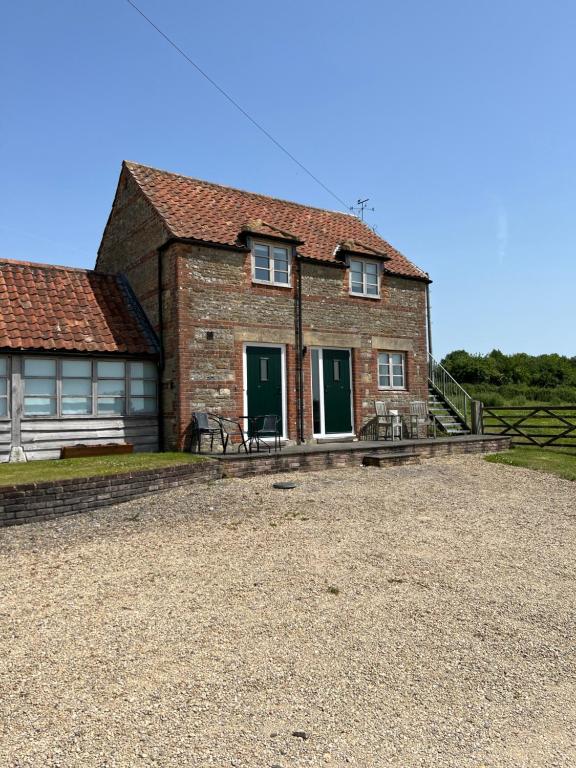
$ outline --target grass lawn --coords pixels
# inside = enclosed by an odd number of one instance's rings
[[[30,483],[102,475],[109,475],[140,470],[160,468],[206,460],[205,459],[188,453],[172,452],[163,453],[141,453],[56,460],[33,461],[25,463],[10,464],[6,463],[0,464],[0,486]]]
[[[576,481],[576,448],[553,449],[555,448],[544,449],[533,447],[516,447],[507,452],[489,455],[485,457],[486,461],[514,466],[524,467],[553,474],[568,480]]]

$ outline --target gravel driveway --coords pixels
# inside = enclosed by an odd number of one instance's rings
[[[0,531],[0,766],[109,768],[206,766],[256,768],[313,766],[509,768],[576,765],[575,608],[576,484],[527,470],[486,463],[479,457],[463,456],[392,469],[351,469],[227,481],[173,491],[88,515]],[[297,481],[297,489],[284,491],[271,488],[280,479]]]

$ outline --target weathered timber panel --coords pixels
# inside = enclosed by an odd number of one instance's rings
[[[62,447],[79,444],[92,445],[107,443],[132,443],[135,451],[158,451],[158,436],[157,419],[153,417],[128,417],[126,418],[97,418],[56,420],[44,419],[24,419],[21,424],[22,446],[26,453],[28,459],[41,459],[58,458]]]
[[[0,463],[8,460],[11,448],[11,422],[3,419],[0,423]]]

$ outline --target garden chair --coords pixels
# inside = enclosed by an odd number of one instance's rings
[[[426,425],[426,434],[428,437],[432,431],[434,439],[436,436],[436,421],[430,412],[426,401],[412,401],[410,404],[410,435],[411,439],[419,438],[420,426]]]
[[[218,435],[221,439],[223,452],[225,453],[228,440],[228,434],[224,428],[219,418],[208,413],[204,412],[194,412],[192,415],[192,429],[191,452],[196,446],[198,454],[202,452],[202,437],[205,435],[210,438],[210,453],[213,449],[214,437]]]
[[[383,401],[374,401],[374,405],[376,414],[377,426],[377,439],[391,440],[402,439],[404,429],[402,416],[397,408],[394,410],[390,408],[391,403]]]
[[[256,445],[256,450],[259,451],[261,446],[265,447],[270,451],[271,447],[267,439],[273,438],[274,451],[281,451],[281,419],[276,415],[272,414],[268,414],[263,416],[255,417],[252,422],[251,439]]]

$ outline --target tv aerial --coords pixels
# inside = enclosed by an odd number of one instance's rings
[[[356,215],[364,222],[364,215],[365,211],[369,211],[374,212],[376,208],[372,207],[368,207],[367,204],[369,202],[369,198],[364,199],[358,199],[356,202],[356,206],[350,206],[350,210]]]

